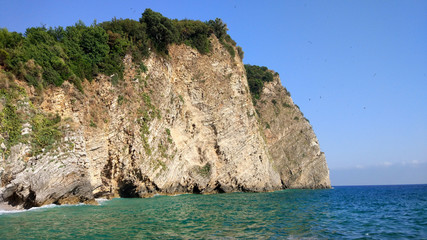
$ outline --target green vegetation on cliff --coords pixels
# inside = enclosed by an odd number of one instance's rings
[[[246,64],[245,67],[248,82],[250,91],[253,98],[255,99],[259,99],[262,90],[265,82],[269,82],[273,81],[273,74],[271,70],[264,66],[260,67],[260,66]]]
[[[58,141],[62,135],[61,131],[59,130],[59,126],[61,119],[59,115],[52,116],[50,115],[46,116],[45,114],[37,113],[32,117],[31,122],[32,127],[31,142],[33,154],[37,154],[41,153],[44,149],[46,150],[52,147],[56,141]]]
[[[11,146],[15,145],[20,142],[21,138],[22,122],[23,121],[21,115],[22,115],[18,109],[18,100],[22,94],[23,90],[13,82],[13,76],[10,74],[6,74],[2,71],[0,71],[0,155],[8,155]]]
[[[24,34],[10,32],[6,29],[0,29],[0,67],[9,72],[13,73],[17,78],[25,80],[39,91],[49,85],[61,86],[64,81],[71,81],[80,91],[84,91],[81,84],[86,78],[89,82],[98,74],[114,75],[121,78],[123,74],[123,59],[126,54],[131,54],[135,62],[149,56],[151,48],[162,55],[168,55],[167,47],[171,44],[186,44],[196,49],[202,54],[208,54],[211,50],[210,35],[214,34],[234,58],[235,53],[234,48],[236,44],[227,33],[227,26],[219,18],[205,22],[190,20],[183,20],[169,19],[150,9],[146,9],[139,21],[128,19],[118,19],[114,18],[110,21],[99,23],[94,22],[90,27],[79,21],[74,26],[49,28],[44,26],[28,28]],[[243,58],[243,51],[238,47],[239,56]]]
[[[5,156],[9,155],[11,147],[19,143],[31,143],[32,150],[32,154],[38,154],[54,146],[54,143],[59,140],[62,135],[60,128],[61,119],[59,115],[53,116],[38,110],[33,106],[24,89],[14,82],[13,75],[0,70],[0,146],[0,154]]]

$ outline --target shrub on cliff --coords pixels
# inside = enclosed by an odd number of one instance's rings
[[[24,37],[23,38],[22,34],[14,32],[10,32],[5,28],[0,28],[0,49],[13,49],[17,47],[22,41]]]
[[[59,140],[62,135],[61,131],[59,129],[59,124],[61,120],[60,115],[52,116],[46,116],[42,114],[35,114],[32,119],[32,134],[31,138],[32,150],[34,154],[39,154],[44,149],[52,147],[55,142]]]
[[[9,103],[7,103],[4,107],[0,113],[0,133],[4,136],[5,136],[7,146],[9,147],[15,145],[19,140],[21,136],[21,120],[17,112],[16,106],[13,105]]]
[[[241,60],[243,60],[244,56],[244,54],[243,50],[239,45],[237,48],[238,54]]]
[[[264,66],[260,66],[245,64],[245,68],[250,91],[253,98],[255,99],[259,99],[264,83],[273,81],[273,75],[271,71],[266,67]]]
[[[174,23],[179,33],[179,35],[177,43],[184,43],[196,49],[203,54],[210,52],[211,46],[209,39],[211,28],[205,23],[200,21],[188,20],[183,20],[179,21],[174,19]]]
[[[9,58],[9,56],[8,52],[3,49],[0,49],[0,65],[4,66],[5,65]]]
[[[218,39],[222,39],[226,37],[228,29],[226,24],[219,18],[214,19],[216,20],[210,20],[206,23],[211,27],[213,33],[215,34]]]

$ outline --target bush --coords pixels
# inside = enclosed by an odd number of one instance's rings
[[[210,163],[206,163],[203,167],[199,167],[199,174],[204,177],[208,177],[211,173],[211,165]]]
[[[244,56],[244,51],[243,53],[242,47],[238,46],[237,48],[238,54],[241,60],[243,60]]]
[[[145,73],[146,72],[148,71],[147,65],[146,67],[144,63],[140,63],[140,68],[141,72]]]
[[[0,114],[0,133],[6,138],[7,142],[6,142],[8,147],[12,146],[18,142],[21,136],[21,129],[22,127],[20,118],[16,110],[16,107],[9,103],[7,103]]]
[[[35,60],[30,60],[25,63],[25,65],[22,63],[18,64],[19,68],[19,76],[23,77],[30,85],[34,86],[39,90],[43,89],[43,85],[42,74],[43,70],[41,66],[37,65],[34,61]]]
[[[209,25],[200,21],[187,20],[183,20],[179,21],[175,20],[174,23],[179,33],[178,43],[184,43],[198,50],[201,54],[205,54],[209,53],[211,49],[211,45],[209,40],[210,30]]]
[[[281,104],[283,105],[282,106],[285,108],[291,108],[292,106],[285,102]]]
[[[262,67],[259,66],[246,64],[245,67],[246,72],[250,91],[252,95],[253,98],[258,99],[259,99],[261,93],[265,82],[269,82],[273,81],[273,75],[271,71],[266,67],[262,66]]]
[[[14,32],[10,32],[5,28],[0,28],[0,49],[13,49],[20,45],[24,39],[24,38],[22,35],[22,34]]]
[[[228,29],[226,24],[225,24],[221,19],[217,18],[214,20],[210,20],[206,23],[210,28],[210,32],[214,33],[217,38],[218,38],[220,43],[225,47],[231,56],[233,59],[235,55],[235,51],[233,47],[234,46],[236,46],[236,42],[233,40],[231,38],[227,33]],[[243,59],[243,53],[242,51],[241,59]],[[240,57],[240,52],[239,55]]]
[[[3,49],[0,49],[0,65],[4,66],[8,60],[9,59],[9,55],[7,51]]]
[[[46,116],[42,114],[36,114],[32,119],[32,140],[31,140],[33,148],[33,152],[36,154],[40,153],[43,149],[47,149],[51,147],[62,135],[58,128],[60,123],[61,119],[59,115],[53,116]]]
[[[220,38],[220,43],[224,46],[229,53],[232,58],[236,57],[235,56],[235,51],[232,45],[228,44],[228,43],[221,39]]]
[[[206,23],[211,27],[211,31],[215,34],[218,39],[224,39],[227,34],[228,29],[226,24],[219,18],[214,19],[216,20],[210,20]]]

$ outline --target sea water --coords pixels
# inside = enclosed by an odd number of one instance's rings
[[[402,185],[400,186],[382,186],[338,187],[322,190],[286,190],[268,193],[237,193],[206,195],[189,194],[174,196],[158,196],[147,199],[114,199],[110,201],[103,201],[97,206],[84,205],[66,206],[51,206],[32,209],[28,211],[0,213],[0,239],[147,239],[187,239],[202,238],[206,239],[227,238],[262,239],[268,238],[279,239],[427,239],[427,185]]]

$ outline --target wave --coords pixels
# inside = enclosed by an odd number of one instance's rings
[[[111,200],[112,199],[100,198],[96,198],[95,200],[98,204],[102,204],[103,203]]]
[[[69,207],[87,205],[83,203],[79,203],[77,204],[65,204],[61,205],[53,204],[44,205],[39,207],[33,207],[29,209],[1,209],[0,207],[0,215],[7,214],[11,214],[23,212],[34,211],[42,210],[51,208],[62,207]],[[100,204],[103,202],[108,201],[108,199],[96,199],[96,201]]]
[[[17,213],[26,211],[28,210],[4,210],[0,209],[0,215],[7,214]]]
[[[64,206],[66,205],[62,205],[48,204],[50,205],[46,205],[38,207],[33,207],[29,209],[10,209],[4,210],[6,209],[0,209],[0,215],[5,214],[10,214],[23,212],[32,211],[43,209],[51,208],[55,207]]]

